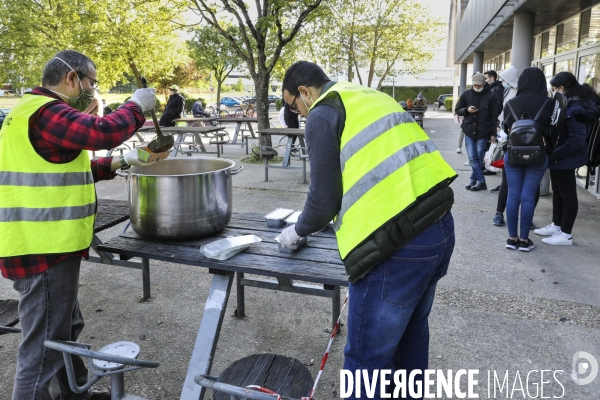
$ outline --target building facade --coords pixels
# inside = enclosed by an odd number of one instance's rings
[[[465,90],[468,76],[491,69],[501,71],[511,66],[521,70],[529,66],[536,66],[543,70],[548,81],[558,72],[569,71],[577,77],[580,83],[587,83],[600,92],[600,0],[453,0],[450,15],[448,57],[449,62],[459,67],[460,75],[457,92],[461,93]],[[590,192],[600,198],[600,184],[597,178],[590,182]],[[585,184],[586,167],[577,170],[578,184]],[[600,171],[596,170],[596,178]]]

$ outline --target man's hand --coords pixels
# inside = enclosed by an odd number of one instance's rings
[[[473,106],[469,106],[467,109],[467,112],[471,113],[475,113],[479,110],[477,108]]]
[[[143,112],[154,109],[156,100],[155,89],[153,88],[143,88],[141,89],[137,89],[132,95],[130,100],[135,102],[141,107]]]
[[[138,154],[138,149],[134,149],[129,151],[123,155],[124,158],[127,163],[128,164],[132,166],[148,166],[153,164],[157,162],[156,161],[150,162],[152,163],[147,163],[140,160],[139,161]]]
[[[302,237],[297,234],[295,230],[295,224],[290,226],[283,230],[279,236],[279,240],[281,244],[285,247],[292,249],[297,249],[297,243]]]

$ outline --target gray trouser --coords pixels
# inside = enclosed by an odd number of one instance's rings
[[[51,382],[54,377],[61,393],[60,400],[78,400],[87,398],[87,393],[75,394],[70,390],[62,353],[46,348],[43,344],[44,340],[59,340],[76,341],[84,326],[84,320],[79,307],[78,294],[79,277],[81,258],[71,257],[42,273],[14,280],[13,288],[20,293],[19,313],[22,336],[22,340],[18,351],[17,366],[12,400],[54,400],[50,393]],[[80,387],[87,381],[87,368],[80,357],[72,356],[75,373]]]
[[[461,129],[458,140],[458,146],[456,147],[461,148],[463,146],[464,134],[464,133]]]

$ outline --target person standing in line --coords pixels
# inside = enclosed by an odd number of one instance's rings
[[[453,192],[449,185],[457,175],[443,158],[433,142],[411,117],[392,97],[379,91],[348,82],[332,82],[317,64],[299,60],[288,69],[283,80],[283,98],[290,108],[306,117],[305,133],[311,165],[311,182],[305,205],[297,223],[283,230],[279,237],[280,243],[287,248],[296,248],[298,240],[322,228],[335,218],[334,228],[341,257],[349,277],[348,334],[344,355],[344,368],[352,371],[367,370],[372,377],[374,370],[427,370],[429,338],[428,320],[438,280],[446,274],[455,243],[454,224],[450,210],[453,203]],[[375,399],[380,399],[379,385],[375,390]]]
[[[177,85],[171,85],[170,88],[171,94],[159,121],[159,126],[171,127],[175,126],[174,120],[178,119],[183,117],[183,115],[185,104],[185,100],[183,96],[179,93]]]
[[[114,178],[116,169],[147,165],[137,159],[137,149],[123,155],[90,160],[87,152],[117,147],[132,136],[145,122],[143,112],[152,109],[155,103],[155,89],[139,89],[117,110],[107,117],[99,117],[82,113],[90,106],[98,83],[95,65],[87,56],[72,50],[58,52],[45,66],[42,75],[42,85],[24,96],[10,112],[11,121],[3,124],[0,135],[0,270],[4,278],[12,280],[14,289],[20,293],[19,312],[22,340],[19,346],[12,400],[50,399],[51,382],[56,382],[60,390],[60,399],[87,400],[110,399],[110,393],[92,391],[76,394],[70,389],[62,353],[44,347],[44,340],[76,341],[85,325],[78,301],[79,276],[82,257],[88,258],[93,233],[96,205],[95,181]],[[81,357],[72,356],[77,385],[82,386],[87,380],[88,371]]]
[[[470,165],[472,169],[472,173],[470,177],[470,182],[464,187],[468,190],[475,191],[486,190],[487,188],[483,172],[484,166],[484,158],[486,145],[490,140],[491,136],[497,136],[497,119],[501,110],[501,106],[496,96],[490,90],[489,85],[485,85],[485,77],[482,73],[477,73],[472,76],[472,88],[462,93],[455,107],[455,113],[464,117],[461,128],[465,135],[465,142]]]
[[[506,210],[508,237],[505,248],[528,252],[536,247],[529,237],[536,203],[536,194],[539,190],[539,186],[546,169],[548,161],[548,155],[541,162],[534,164],[512,164],[509,160],[508,151],[504,157],[505,173],[508,186],[508,194]],[[546,93],[547,87],[546,79],[542,70],[536,67],[528,67],[523,70],[518,81],[518,88],[516,96],[507,102],[504,108],[504,116],[503,127],[510,140],[511,130],[515,122],[515,114],[521,121],[526,114],[531,119],[539,115],[537,122],[542,132],[538,132],[543,136],[546,148],[548,147],[553,114],[558,105],[556,100],[547,97]]]
[[[600,113],[600,96],[587,84],[580,85],[574,75],[569,72],[560,72],[553,77],[550,82],[552,90],[563,93],[567,99],[567,106],[565,123],[555,137],[549,139],[553,148],[549,161],[550,176],[553,194],[553,214],[551,224],[539,229],[533,230],[536,234],[549,237],[542,239],[543,243],[550,245],[573,245],[572,231],[578,212],[578,203],[575,170],[585,165],[588,160],[587,156],[588,148],[586,139],[594,123],[598,121]]]

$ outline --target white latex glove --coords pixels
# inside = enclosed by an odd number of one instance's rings
[[[156,90],[153,88],[144,88],[138,89],[132,95],[130,100],[135,102],[141,107],[144,112],[150,110],[154,109],[156,100],[156,96],[155,94]]]
[[[127,163],[128,164],[132,166],[147,166],[156,163],[156,161],[150,162],[152,163],[148,163],[141,161],[138,157],[138,149],[134,149],[129,151],[123,155],[124,158]]]
[[[295,228],[295,224],[290,226],[283,230],[279,236],[279,240],[281,244],[285,247],[292,249],[297,249],[297,243],[302,237],[297,234]]]

